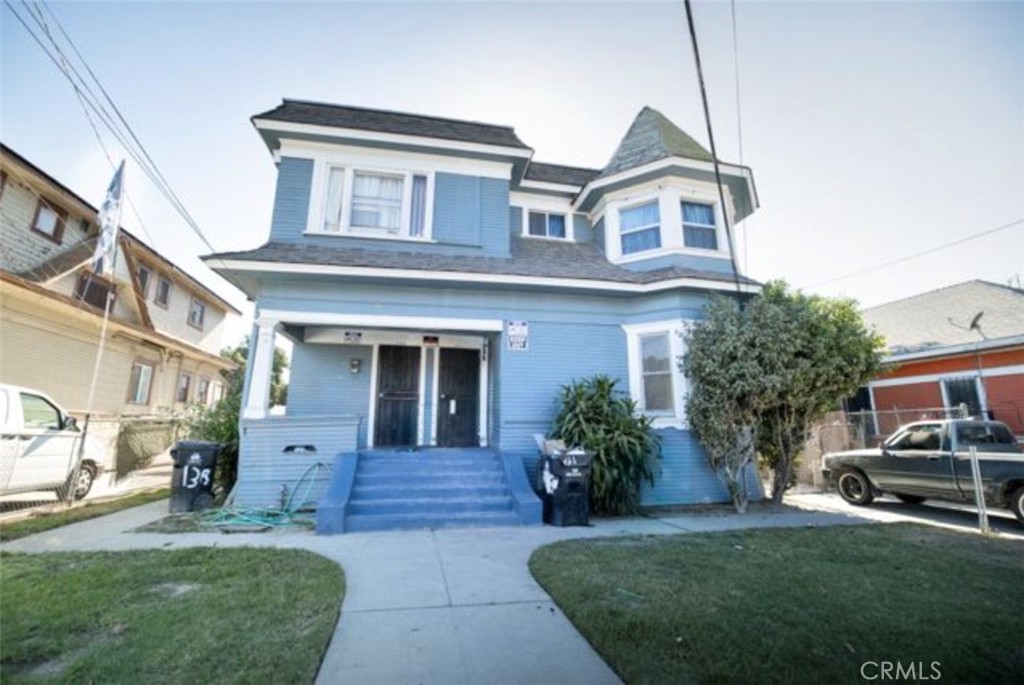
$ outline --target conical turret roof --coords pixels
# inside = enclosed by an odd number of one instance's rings
[[[711,154],[699,143],[655,109],[645,106],[638,114],[609,162],[599,176],[606,177],[656,161],[671,157],[679,157],[705,161],[713,161]]]

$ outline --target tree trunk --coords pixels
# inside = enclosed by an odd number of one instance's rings
[[[773,475],[772,503],[778,505],[782,503],[783,497],[789,481],[792,459],[791,455],[792,449],[792,445],[787,431],[783,430],[780,436],[779,444],[780,450],[778,460]]]

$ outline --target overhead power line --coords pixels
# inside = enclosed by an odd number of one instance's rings
[[[3,0],[4,3],[69,83],[84,107],[96,114],[98,118],[189,227],[212,253],[216,250],[173,189],[92,69],[52,10],[43,2],[38,3],[54,20],[64,38],[90,77],[92,85],[75,66],[74,62],[64,51],[56,36],[51,33],[42,10],[29,3],[21,3],[37,28],[33,28],[17,10],[11,0]],[[102,146],[102,141],[90,116],[85,113]],[[92,84],[103,94],[102,99],[93,88]],[[104,100],[108,103],[113,113],[104,105]]]
[[[857,276],[865,274],[935,253],[945,249],[1020,225],[1024,224],[1024,219],[1020,219],[969,235],[954,241],[937,246],[923,251],[902,257],[837,277],[813,284],[807,287],[813,288],[833,283]]]

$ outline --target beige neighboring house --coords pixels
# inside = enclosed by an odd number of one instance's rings
[[[220,372],[235,366],[219,355],[227,316],[241,312],[127,231],[121,229],[111,280],[99,278],[88,268],[98,234],[97,209],[10,148],[0,145],[0,382],[37,389],[49,395],[74,414],[85,413],[102,324],[102,307],[109,291],[115,293],[93,408],[94,416],[113,422],[124,416],[170,416],[193,403],[212,404],[225,392]]]

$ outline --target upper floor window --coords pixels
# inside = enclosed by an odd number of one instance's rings
[[[51,205],[41,198],[37,204],[31,227],[33,231],[40,234],[54,242],[60,244],[62,240],[66,216],[64,211]]]
[[[75,298],[102,310],[106,308],[108,299],[112,299],[117,292],[112,284],[96,275],[88,272],[83,272],[79,276],[74,293]]]
[[[714,206],[706,204],[683,201],[681,205],[685,247],[712,250],[718,250],[717,230],[715,217]]]
[[[188,317],[188,324],[193,327],[202,330],[204,324],[206,307],[205,303],[194,296],[191,300]]]
[[[621,242],[621,253],[625,255],[661,248],[660,216],[658,200],[620,210],[619,218]]]
[[[140,289],[143,299],[148,298],[148,285],[151,279],[152,273],[150,269],[143,265],[139,265],[137,272],[137,276]]]
[[[209,378],[201,377],[198,385],[197,396],[197,401],[201,404],[205,406],[209,404],[209,396],[210,382]]]
[[[426,175],[397,172],[386,172],[331,166],[327,168],[324,208],[320,230],[329,233],[353,232],[370,235],[421,238],[426,235],[428,179]]]
[[[528,223],[527,227],[528,235],[536,237],[543,237],[563,239],[566,238],[566,217],[564,214],[535,211],[528,211]]]
[[[169,280],[161,276],[158,278],[157,285],[153,300],[155,304],[159,305],[165,308],[169,306],[170,297],[172,286]]]

